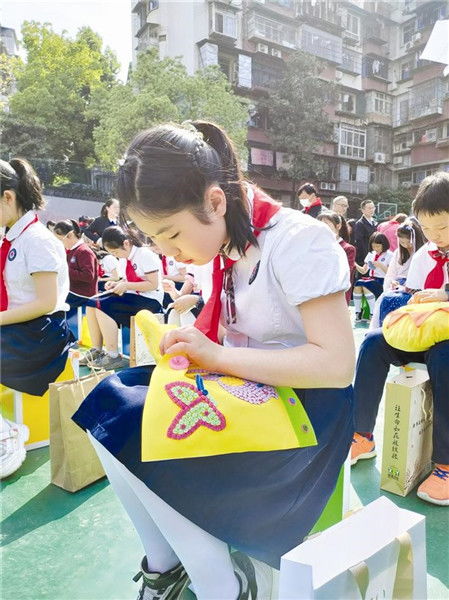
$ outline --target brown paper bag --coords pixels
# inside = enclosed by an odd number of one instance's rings
[[[52,483],[70,492],[74,492],[105,476],[102,466],[85,432],[70,419],[86,397],[102,379],[113,373],[113,371],[107,372],[93,373],[79,379],[58,383],[53,383],[49,386],[50,392],[50,445],[51,479]]]

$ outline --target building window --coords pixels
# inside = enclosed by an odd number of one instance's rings
[[[252,83],[253,87],[258,87],[265,88],[270,87],[274,85],[279,81],[281,74],[280,70],[274,66],[270,66],[259,63],[252,61]]]
[[[388,79],[388,64],[384,59],[368,56],[364,56],[362,64],[362,73],[364,77],[372,77],[384,79]]]
[[[405,24],[402,29],[402,42],[404,46],[407,43],[412,41],[414,33],[415,33],[415,22],[414,20]]]
[[[411,78],[412,74],[413,67],[413,63],[412,61],[408,61],[401,64],[401,80],[407,80]]]
[[[349,93],[339,93],[339,99],[338,103],[337,110],[351,113],[355,113],[356,109],[356,95]]]
[[[381,114],[391,115],[391,101],[390,97],[383,93],[379,92],[375,92],[374,101],[374,112]]]
[[[250,152],[251,160],[251,165],[273,166],[274,163],[273,152],[274,151],[257,148],[251,148],[251,154]]]
[[[342,56],[341,67],[344,69],[357,74],[361,74],[361,54],[350,50],[346,48],[342,48]]]
[[[360,34],[360,18],[357,16],[347,11],[346,17],[346,21],[344,24],[347,32],[351,34],[355,38],[359,38]]]
[[[248,37],[258,37],[287,47],[294,48],[296,47],[296,33],[295,28],[277,21],[270,19],[258,14],[253,13],[248,20]]]
[[[444,85],[441,79],[435,79],[414,87],[411,91],[410,110],[410,119],[414,119],[433,114],[442,114],[442,109],[444,90]]]
[[[236,15],[233,13],[229,13],[222,11],[215,10],[214,31],[233,38],[237,38],[237,28]]]
[[[362,128],[356,127],[342,122],[338,127],[338,154],[342,156],[365,159],[366,149],[366,130]]]
[[[314,28],[304,24],[301,29],[300,38],[300,46],[303,51],[308,52],[316,56],[341,64],[342,60],[342,42],[341,38],[320,30]]]
[[[417,185],[421,183],[425,178],[425,177],[429,176],[433,174],[433,170],[429,169],[425,170],[421,170],[415,171],[413,173],[413,183],[417,184]]]
[[[438,127],[437,135],[438,139],[444,139],[449,138],[449,122],[446,123],[442,125],[443,126]]]
[[[415,130],[413,134],[414,143],[424,143],[435,142],[437,138],[437,129],[435,128],[428,129],[422,128],[424,129]]]
[[[419,14],[417,16],[417,30],[423,29],[431,25],[433,26],[436,21],[441,19],[445,19],[448,13],[447,5],[446,3],[439,5],[432,5],[423,7]]]

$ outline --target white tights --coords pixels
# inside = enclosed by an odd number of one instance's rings
[[[147,559],[149,570],[162,573],[169,570],[181,562],[189,575],[198,600],[235,600],[239,594],[239,586],[232,565],[227,544],[206,532],[176,511],[154,493],[122,464],[102,445],[88,433],[90,439],[101,461],[112,487],[128,514],[143,544]]]

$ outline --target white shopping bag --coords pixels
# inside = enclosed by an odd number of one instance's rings
[[[282,557],[279,586],[279,600],[423,600],[427,599],[426,574],[425,520],[422,515],[399,508],[385,497],[381,497],[351,516],[298,546]]]

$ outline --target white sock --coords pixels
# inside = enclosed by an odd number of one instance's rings
[[[117,358],[119,354],[118,351],[108,351],[107,354],[112,358]]]
[[[130,517],[144,545],[149,567],[159,572],[168,570],[174,566],[173,561],[176,555],[176,564],[180,561],[188,573],[198,600],[223,600],[223,598],[237,598],[239,594],[239,585],[233,569],[227,544],[203,530],[176,511],[153,492],[89,434],[89,438],[94,446],[112,486]]]
[[[374,312],[375,302],[375,298],[374,294],[370,293],[364,295],[369,305],[371,316]]]
[[[357,293],[353,293],[353,298],[355,310],[356,314],[357,313],[361,312],[362,309],[361,308],[362,294]]]

